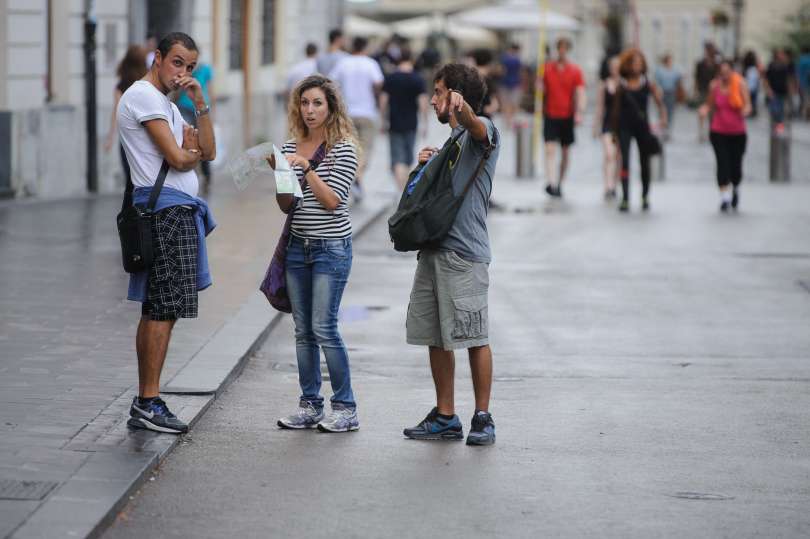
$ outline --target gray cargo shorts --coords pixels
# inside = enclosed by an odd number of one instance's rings
[[[458,256],[455,252],[446,250],[424,250],[420,252],[409,304],[406,324],[407,344],[432,346],[448,350],[476,347],[489,344],[488,333],[488,264],[467,261]]]

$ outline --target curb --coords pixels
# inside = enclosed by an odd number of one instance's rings
[[[134,394],[134,388],[125,392],[86,426],[87,436],[70,445],[69,449],[87,453],[87,457],[72,476],[60,485],[30,517],[8,537],[15,539],[26,539],[64,537],[82,537],[93,538],[101,536],[134,494],[178,444],[183,443],[184,436],[164,436],[148,431],[128,431],[124,415]],[[238,310],[160,391],[170,395],[172,407],[180,418],[192,426],[199,421],[217,397],[240,375],[250,358],[263,345],[282,318],[283,313],[274,312],[268,323],[257,323],[256,319],[265,321],[268,305],[263,295],[256,290]],[[357,239],[392,208],[389,203],[381,199],[374,201],[374,208],[358,216],[353,239]],[[112,413],[119,419],[115,425],[100,435],[95,435],[96,422],[103,424]],[[234,360],[232,351],[235,340],[244,352]]]

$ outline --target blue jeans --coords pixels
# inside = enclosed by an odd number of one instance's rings
[[[772,123],[783,123],[785,120],[786,106],[787,96],[776,95],[768,100],[768,106],[771,117]]]
[[[296,351],[302,395],[299,399],[313,404],[318,409],[323,408],[323,398],[320,394],[321,385],[320,350],[324,351],[333,393],[331,403],[333,407],[355,408],[356,404],[351,386],[349,359],[346,347],[338,331],[338,315],[341,299],[352,265],[352,238],[338,239],[307,239],[291,236],[286,259],[286,278],[295,326]]]

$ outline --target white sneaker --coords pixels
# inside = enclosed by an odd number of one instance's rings
[[[359,430],[359,422],[356,410],[347,408],[338,408],[332,410],[328,417],[320,421],[317,425],[318,430],[325,432],[334,432],[332,433],[354,431]]]
[[[281,418],[277,421],[277,425],[282,428],[291,429],[308,429],[315,428],[324,417],[323,410],[318,410],[310,403],[305,401],[301,401],[297,412],[291,415]]]

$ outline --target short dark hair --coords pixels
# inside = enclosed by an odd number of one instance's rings
[[[365,50],[368,45],[368,39],[362,36],[358,36],[353,39],[352,46],[352,51],[356,53]]]
[[[441,67],[436,73],[434,77],[434,83],[441,80],[447,88],[461,93],[465,100],[477,114],[479,112],[486,94],[486,84],[483,78],[475,68],[459,63],[449,63]]]
[[[398,58],[397,63],[401,63],[408,62],[412,61],[413,57],[412,51],[407,46],[401,48],[400,53],[399,60]]]
[[[182,32],[172,32],[163,37],[158,43],[157,50],[161,53],[161,57],[164,59],[174,44],[179,44],[190,51],[197,51],[199,50],[194,40],[188,35]]]
[[[306,44],[305,53],[308,57],[316,54],[318,49],[317,45],[311,42]]]
[[[331,44],[335,42],[339,38],[343,37],[343,34],[342,30],[335,28],[330,31],[328,35],[329,37],[329,43]]]
[[[482,48],[471,51],[470,55],[474,62],[477,67],[482,67],[487,66],[493,62],[494,56],[492,52],[488,49]]]
[[[559,50],[560,47],[564,45],[569,52],[571,50],[573,46],[571,40],[565,37],[562,37],[557,40],[556,44],[556,48]]]

